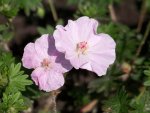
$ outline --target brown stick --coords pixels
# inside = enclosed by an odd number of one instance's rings
[[[57,113],[56,102],[56,97],[57,95],[55,91],[53,91],[52,94],[52,100],[53,104],[52,113]]]
[[[53,17],[54,21],[57,22],[58,18],[56,10],[54,6],[53,0],[48,0],[49,4]]]
[[[137,50],[135,58],[136,57],[138,57],[142,49],[144,44],[145,44],[146,39],[147,39],[150,32],[150,20],[149,22],[146,29],[143,39]]]
[[[147,9],[146,8],[146,0],[144,0],[142,6],[139,19],[138,26],[136,30],[138,32],[140,32],[143,24],[146,13]]]
[[[57,95],[61,92],[59,90],[55,90],[55,91],[50,92],[50,94],[47,100],[46,99],[46,104],[44,108],[44,112],[49,112],[50,111],[52,113],[57,113],[56,102]]]
[[[108,7],[110,13],[111,19],[115,22],[119,21],[117,19],[117,18],[113,4],[109,4]]]

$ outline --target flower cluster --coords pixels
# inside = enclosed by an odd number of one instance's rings
[[[107,34],[101,33],[102,34],[97,34],[96,32],[98,24],[98,23],[95,19],[91,19],[87,17],[84,16],[74,21],[70,20],[69,20],[67,25],[64,27],[60,25],[56,26],[56,30],[54,32],[53,36],[45,35],[43,35],[33,43],[31,43],[27,44],[24,50],[23,59],[22,57],[23,66],[29,69],[33,68],[34,70],[31,75],[32,78],[36,85],[37,85],[41,88],[40,89],[48,92],[59,88],[64,85],[64,80],[63,73],[64,73],[70,70],[71,70],[73,66],[75,69],[80,69],[78,68],[85,69],[95,72],[98,76],[105,75],[108,67],[111,64],[115,61],[116,54],[115,53],[115,47],[116,45],[113,39]]]

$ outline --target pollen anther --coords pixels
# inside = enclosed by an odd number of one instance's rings
[[[79,42],[77,45],[76,50],[78,53],[79,54],[85,54],[88,47],[88,45],[86,41],[82,41],[84,42]]]

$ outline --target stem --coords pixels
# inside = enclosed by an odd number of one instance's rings
[[[143,24],[146,12],[147,11],[146,6],[146,0],[144,0],[142,6],[139,19],[138,26],[136,31],[139,32],[140,32]]]
[[[142,49],[144,44],[145,44],[146,39],[147,39],[150,32],[150,20],[149,22],[146,29],[143,39],[137,50],[136,55],[136,57],[138,57]]]
[[[49,5],[53,16],[54,21],[57,22],[58,18],[55,7],[54,8],[53,0],[48,0]]]
[[[114,22],[117,22],[117,18],[113,4],[109,4],[108,6],[111,18]]]
[[[56,97],[57,95],[55,91],[53,91],[52,94],[52,100],[53,104],[52,113],[57,113],[56,102]]]
[[[43,111],[46,113],[50,113],[48,112],[53,113],[57,113],[56,103],[56,99],[57,95],[61,92],[59,90],[55,90],[49,93],[51,94],[49,95],[47,101],[46,99],[46,103]]]
[[[143,39],[140,44],[138,48],[135,56],[131,63],[132,68],[135,62],[135,60],[140,54],[144,44],[145,44],[146,41],[150,32],[150,20],[147,26],[146,31],[145,31]],[[130,73],[131,75],[132,70]]]

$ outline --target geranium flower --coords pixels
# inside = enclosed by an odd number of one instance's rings
[[[95,19],[91,19],[85,16],[80,18],[75,21],[69,20],[67,25],[64,27],[60,25],[56,26],[56,30],[55,30],[53,35],[55,40],[55,45],[57,50],[65,53],[65,58],[68,59],[73,66],[74,68],[79,69],[79,68],[86,69],[90,71],[92,71],[96,73],[100,76],[106,74],[107,69],[111,63],[112,64],[115,60],[115,56],[116,58],[115,51],[115,47],[116,45],[112,37],[107,34],[102,33],[98,34],[96,32],[98,24],[98,23]]]
[[[29,69],[36,69],[32,72],[31,77],[37,86],[38,85],[40,89],[48,92],[54,90],[56,90],[62,86],[63,86],[64,82],[63,72],[64,73],[68,71],[72,68],[69,61],[65,59],[64,54],[57,51],[54,44],[55,44],[54,38],[46,34],[47,35],[42,35],[40,38],[35,41],[35,43],[31,43],[27,44],[25,48],[24,47],[24,52],[22,60],[23,66]]]

